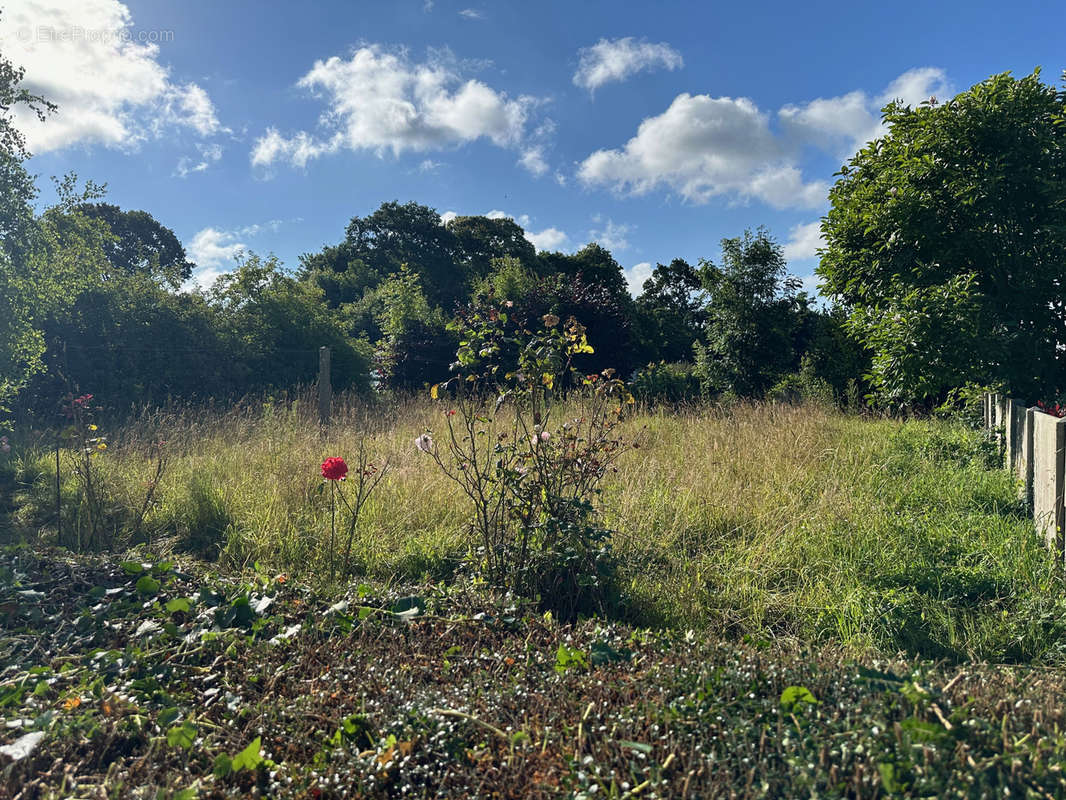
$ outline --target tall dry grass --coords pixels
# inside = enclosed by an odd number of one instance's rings
[[[638,410],[624,423],[625,436],[640,443],[605,480],[598,504],[621,564],[626,613],[644,624],[716,628],[748,635],[843,641],[854,647],[880,646],[945,657],[1051,658],[1059,653],[1063,581],[1016,500],[1009,474],[989,467],[988,451],[978,434],[945,422],[870,420],[818,406],[743,404],[726,409]],[[111,434],[114,445],[98,463],[116,498],[138,498],[149,471],[148,442],[166,438],[169,465],[145,524],[154,548],[189,549],[239,568],[255,563],[322,581],[329,530],[328,494],[320,491],[319,463],[327,456],[352,457],[362,437],[378,465],[388,462],[389,472],[366,508],[352,549],[356,574],[380,581],[446,579],[462,561],[469,545],[465,499],[413,444],[419,433],[444,429],[443,408],[426,400],[382,403],[342,397],[328,431],[318,429],[310,396],[283,403],[249,402],[233,409],[149,415]],[[22,512],[26,518],[47,507],[48,466],[44,454],[27,470]]]

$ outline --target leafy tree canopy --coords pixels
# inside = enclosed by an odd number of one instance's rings
[[[831,208],[822,224],[826,244],[818,270],[825,291],[848,309],[853,330],[873,352],[872,382],[882,401],[894,405],[926,404],[940,397],[954,385],[966,382],[998,383],[1025,397],[1047,396],[1064,387],[1061,349],[1066,340],[1066,133],[1063,111],[1064,94],[1041,82],[1038,71],[1021,79],[998,74],[941,104],[931,100],[913,108],[894,101],[883,109],[889,133],[865,147],[845,165],[830,193]]]
[[[111,268],[116,275],[145,274],[162,284],[176,289],[190,277],[195,265],[187,259],[185,250],[173,231],[161,224],[145,211],[123,211],[117,206],[106,203],[87,203],[78,208],[85,216],[105,222],[115,238],[104,247]]]

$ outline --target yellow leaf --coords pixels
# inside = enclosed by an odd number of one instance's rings
[[[549,373],[544,373],[542,377],[542,381],[545,386],[550,389],[553,389],[554,377]]]
[[[430,395],[432,399],[438,399],[438,392],[439,386],[438,384],[434,384],[431,389]]]
[[[90,424],[87,428],[91,431],[96,431],[98,428],[98,426],[94,424]]]

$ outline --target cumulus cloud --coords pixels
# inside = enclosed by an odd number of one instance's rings
[[[459,11],[458,14],[466,19],[475,20],[480,20],[485,18],[483,12],[473,8],[466,8]]]
[[[427,61],[415,64],[404,52],[390,52],[377,45],[368,45],[355,50],[347,60],[336,56],[317,62],[296,84],[325,101],[327,106],[316,132],[299,131],[288,136],[272,126],[255,142],[251,156],[253,166],[270,166],[281,159],[301,168],[310,160],[346,149],[396,155],[409,151],[424,152],[457,146],[483,138],[502,148],[519,148],[524,143],[526,124],[537,100],[527,96],[511,97],[475,79],[463,80],[453,59],[446,53],[432,53]]]
[[[624,268],[625,275],[629,292],[634,297],[638,297],[643,291],[643,285],[652,275],[654,268],[650,262],[642,262],[628,268]]]
[[[868,142],[884,134],[880,109],[895,99],[913,107],[932,96],[949,97],[955,94],[943,70],[930,67],[911,69],[893,80],[883,92],[874,96],[858,90],[837,97],[816,99],[804,105],[785,105],[778,113],[785,130],[805,143],[814,144],[825,150],[834,149],[835,153],[844,157],[856,152]]]
[[[602,224],[602,228],[594,228],[589,231],[590,238],[609,250],[625,250],[630,246],[627,236],[632,229],[632,225],[615,223],[612,219],[603,220],[599,215],[593,218],[593,222]]]
[[[172,82],[168,68],[159,62],[159,41],[166,42],[166,31],[135,30],[129,8],[117,0],[80,0],[76,4],[59,0],[36,0],[6,5],[0,19],[0,36],[6,57],[25,69],[24,87],[58,104],[58,111],[43,122],[22,108],[13,109],[15,124],[25,134],[30,151],[40,153],[79,144],[131,148],[149,136],[184,127],[202,138],[224,132],[208,93],[197,84]]]
[[[786,180],[790,189],[800,189],[802,203],[809,206],[823,187],[804,184],[790,163],[787,151],[770,130],[768,117],[748,99],[684,94],[677,96],[663,114],[643,120],[635,136],[619,149],[595,151],[580,164],[578,175],[585,184],[608,186],[619,192],[641,195],[660,187],[671,189],[689,201],[702,204],[722,194],[763,200],[778,208],[791,204],[792,198],[783,196],[775,181]]]
[[[186,248],[189,258],[198,266],[184,288],[188,289],[199,287],[205,288],[211,286],[218,277],[232,270],[236,265],[237,258],[249,248],[244,240],[266,232],[277,232],[285,222],[276,219],[231,230],[220,229],[212,226],[201,229],[193,237]]]
[[[641,195],[660,188],[672,191],[691,203],[705,203],[718,195],[744,202],[756,199],[776,208],[819,208],[826,202],[828,182],[804,178],[800,160],[808,146],[842,158],[883,132],[878,109],[895,97],[912,106],[931,95],[948,95],[952,92],[943,70],[926,67],[907,71],[892,82],[883,92],[875,96],[857,90],[835,98],[819,98],[802,105],[786,105],[773,115],[758,108],[751,99],[679,94],[662,114],[642,120],[635,135],[621,148],[596,150],[580,163],[577,175],[586,186],[604,186],[622,194]]]
[[[821,223],[819,219],[809,223],[795,225],[790,230],[788,239],[783,248],[783,253],[786,259],[790,261],[817,258],[817,250],[826,244],[821,232]]]
[[[568,235],[560,229],[554,227],[550,227],[538,232],[534,232],[526,231],[525,238],[532,243],[537,251],[550,251],[565,250],[570,247],[570,239]]]
[[[534,146],[523,151],[517,163],[535,176],[539,177],[548,171],[549,166],[544,156],[543,148],[540,146]]]
[[[651,43],[629,37],[612,40],[601,39],[596,44],[579,50],[579,66],[572,79],[574,84],[591,92],[607,83],[621,81],[639,72],[660,68],[674,70],[684,66],[681,54],[665,42]]]

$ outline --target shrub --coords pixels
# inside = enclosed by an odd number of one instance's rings
[[[637,399],[647,402],[663,402],[677,404],[697,401],[700,397],[700,383],[695,371],[695,365],[688,362],[669,363],[663,361],[656,363],[650,363],[635,373],[632,380],[632,391]]]
[[[447,431],[439,444],[428,431],[416,440],[417,447],[432,456],[441,470],[460,487],[472,506],[471,528],[479,543],[472,560],[479,573],[494,586],[527,597],[539,597],[541,606],[568,620],[582,613],[603,612],[611,599],[614,570],[609,531],[600,524],[594,502],[600,482],[627,446],[616,434],[625,405],[634,401],[626,385],[609,370],[585,376],[572,369],[574,355],[591,352],[582,326],[571,317],[564,325],[555,315],[545,315],[536,331],[508,317],[507,312],[486,301],[462,314],[454,325],[461,339],[455,377],[432,388],[433,397],[448,398],[450,409],[445,412]],[[580,415],[561,422],[554,419],[555,397],[567,380],[579,397]],[[505,372],[496,359],[505,352],[518,352],[515,370]]]

